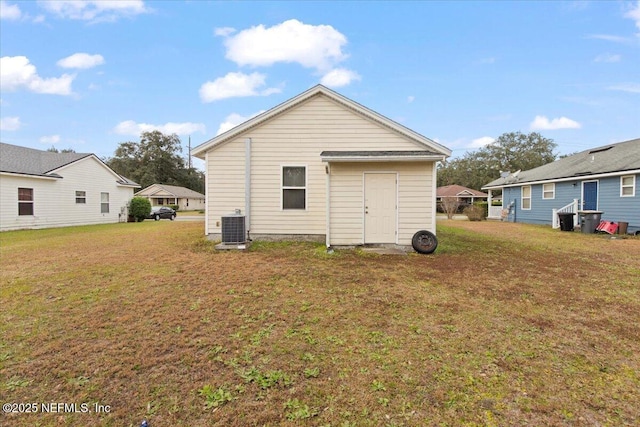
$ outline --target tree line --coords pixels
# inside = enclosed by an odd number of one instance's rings
[[[190,167],[181,155],[182,149],[180,138],[176,134],[166,135],[156,130],[141,133],[140,141],[135,142],[131,141],[120,143],[113,156],[102,160],[117,173],[139,184],[144,188],[154,184],[165,184],[185,187],[204,194],[205,190],[204,181],[204,173],[196,168]],[[60,150],[52,146],[47,151],[57,153],[76,153],[70,148]]]
[[[159,131],[155,130],[142,133],[139,141],[130,141],[120,143],[113,156],[105,160],[106,164],[116,172],[136,182],[145,188],[153,184],[165,184],[185,187],[204,194],[204,173],[193,167],[189,167],[182,155],[182,147],[180,139],[176,134],[166,135]]]
[[[478,190],[488,183],[500,177],[501,172],[514,172],[518,170],[528,170],[555,161],[557,156],[554,152],[558,145],[551,139],[545,138],[541,134],[534,132],[527,134],[519,132],[509,132],[501,135],[493,142],[477,150],[465,153],[462,157],[447,161],[439,164],[437,185],[442,186],[455,184]]]

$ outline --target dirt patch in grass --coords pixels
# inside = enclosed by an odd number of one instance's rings
[[[504,223],[444,221],[438,225],[440,246],[434,255],[387,256],[346,250],[327,255],[322,246],[298,243],[256,244],[247,252],[217,252],[202,236],[202,224],[163,221],[0,234],[0,396],[4,402],[87,404],[88,414],[79,407],[48,414],[1,414],[0,420],[16,426],[47,425],[137,425],[146,417],[152,426],[307,425],[360,426],[493,425],[634,425],[640,417],[637,391],[640,387],[640,261],[640,240],[559,232],[548,228]],[[94,404],[110,406],[98,413]]]

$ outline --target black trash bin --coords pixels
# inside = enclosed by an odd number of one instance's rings
[[[558,213],[561,231],[573,231],[574,229],[574,214],[572,213]]]
[[[581,223],[581,233],[591,234],[595,233],[596,229],[600,223],[601,219],[602,211],[579,211],[578,214],[580,215]]]

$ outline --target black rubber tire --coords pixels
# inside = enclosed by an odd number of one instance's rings
[[[176,217],[175,215],[172,215],[170,218],[171,221],[174,221]]]
[[[160,220],[160,216],[159,215],[155,215],[154,220],[156,221]]]
[[[429,254],[433,253],[437,249],[438,241],[435,235],[429,231],[425,230],[420,230],[413,235],[412,242],[412,246],[415,251],[422,254]]]

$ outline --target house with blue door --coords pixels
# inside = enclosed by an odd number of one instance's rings
[[[601,219],[617,223],[622,222],[628,223],[627,231],[633,233],[640,231],[640,142],[640,138],[623,142],[601,146],[559,159],[553,162],[530,170],[504,174],[499,178],[485,185],[482,189],[487,191],[489,206],[496,191],[502,191],[503,206],[491,209],[489,218],[501,219],[507,221],[552,225],[555,229],[559,227],[558,213],[574,213],[574,224],[579,224],[582,212],[588,211],[601,212]]]

